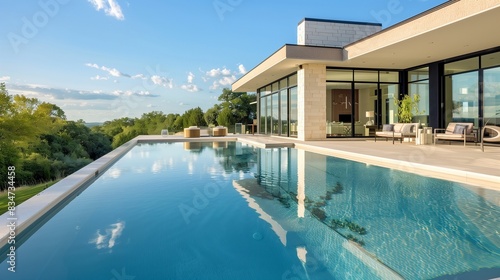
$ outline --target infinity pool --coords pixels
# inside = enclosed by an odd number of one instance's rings
[[[437,278],[486,279],[500,277],[500,193],[494,191],[420,176],[289,148],[261,149],[235,142],[171,143],[138,144],[91,184],[43,223],[34,225],[16,252],[16,273],[9,272],[6,260],[6,248],[1,252],[0,279],[295,279],[433,279]]]

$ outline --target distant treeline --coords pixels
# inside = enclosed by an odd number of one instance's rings
[[[219,98],[220,104],[216,104],[204,113],[199,107],[188,110],[183,114],[167,114],[157,111],[143,114],[141,118],[122,118],[105,122],[101,125],[95,125],[90,128],[81,120],[75,122],[67,120],[64,111],[56,105],[20,95],[10,96],[4,83],[0,83],[0,189],[4,190],[11,178],[7,177],[10,165],[15,167],[15,186],[28,185],[63,178],[126,142],[139,135],[159,134],[162,129],[167,129],[172,132],[180,131],[185,127],[193,126],[221,125],[228,126],[238,122],[249,123],[255,117],[255,107],[250,104],[255,101],[255,95],[244,93],[234,93],[225,88]]]

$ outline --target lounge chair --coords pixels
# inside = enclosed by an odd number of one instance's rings
[[[443,140],[454,141],[463,141],[465,147],[467,141],[473,141],[477,144],[477,131],[473,128],[474,124],[472,123],[460,123],[450,122],[446,129],[442,128],[438,128],[434,129],[434,146],[438,140]]]
[[[419,123],[397,123],[393,124],[384,124],[382,131],[375,132],[375,143],[378,137],[382,137],[387,139],[391,138],[394,145],[395,139],[399,139],[401,144],[404,137],[405,138],[416,138],[416,133],[420,125]]]
[[[487,142],[500,143],[500,127],[491,125],[487,125],[482,128],[481,137],[481,149],[484,153],[484,144],[482,143]],[[485,137],[485,132],[487,132],[489,133],[488,137]]]

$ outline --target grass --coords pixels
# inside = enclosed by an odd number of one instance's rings
[[[15,193],[15,197],[14,201],[16,206],[19,206],[23,202],[39,193],[57,182],[57,181],[52,181],[44,183],[31,186],[27,186],[17,187],[14,192]],[[7,212],[9,199],[8,198],[8,191],[0,192],[0,215]]]

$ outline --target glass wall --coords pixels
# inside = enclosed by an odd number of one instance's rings
[[[420,99],[418,106],[418,110],[413,118],[413,122],[419,122],[423,125],[428,124],[429,120],[429,68],[427,67],[417,69],[408,71],[408,92],[411,98],[413,99],[415,95],[418,95]]]
[[[481,57],[481,67],[486,68],[483,73],[483,101],[484,107],[483,111],[484,117],[484,125],[495,125],[500,126],[500,57],[500,52],[489,54]]]
[[[279,135],[279,130],[280,132],[279,125],[280,120],[279,103],[279,98],[280,96],[278,92],[272,94],[272,112],[271,110],[272,118],[272,134],[275,135]]]
[[[446,110],[447,122],[473,122],[475,126],[479,126],[479,102],[478,79],[479,78],[478,71],[474,71],[472,72],[457,74],[446,76],[445,80],[447,101]]]
[[[389,123],[393,121],[394,111],[394,96],[398,97],[399,91],[399,72],[393,71],[363,70],[349,69],[327,69],[327,121],[326,125],[327,137],[345,137],[368,136],[372,135],[376,129],[385,123]]]
[[[483,96],[484,104],[484,111],[483,109],[484,117],[484,125],[500,125],[500,67],[490,69],[484,70],[484,76],[483,74],[484,84],[484,98]]]
[[[266,104],[267,102],[266,109],[267,107],[266,120],[266,134],[271,134],[272,128],[273,119],[272,108],[272,95],[268,95],[266,98]]]
[[[380,84],[381,98],[381,108],[382,112],[379,119],[377,121],[381,124],[389,124],[397,122],[397,106],[395,101],[398,97],[399,91],[399,84]]]
[[[280,134],[286,136],[288,133],[288,126],[289,128],[288,121],[288,93],[286,89],[284,89],[280,91]]]
[[[258,94],[260,98],[259,106],[260,112],[260,126],[259,130],[261,134],[273,135],[290,136],[297,137],[297,75],[293,75],[271,84],[258,90]]]
[[[481,127],[485,125],[500,125],[500,52],[496,52],[490,54],[482,55],[449,63],[444,65],[445,101],[445,120],[446,124],[450,122],[473,122],[476,127]]]
[[[297,137],[298,135],[298,101],[297,88],[296,86],[289,89],[289,113],[290,111],[289,117],[290,131],[289,135],[293,137]]]

